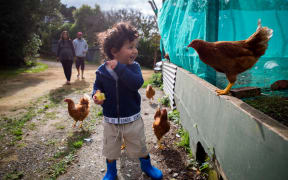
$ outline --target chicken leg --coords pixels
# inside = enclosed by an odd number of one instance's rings
[[[83,122],[82,120],[81,123],[79,127],[80,128],[82,128]]]
[[[157,141],[158,145],[158,149],[163,150],[164,148],[164,146],[162,144],[162,137],[161,139]]]
[[[225,95],[229,93],[230,91],[230,90],[234,84],[235,83],[230,83],[229,81],[229,83],[225,89],[223,90],[216,90],[218,96],[221,95]]]
[[[76,126],[77,121],[75,121],[72,126],[74,129]]]
[[[121,150],[124,150],[126,146],[125,144],[125,140],[123,140],[123,144],[121,146]]]

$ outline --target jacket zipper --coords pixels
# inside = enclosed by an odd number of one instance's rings
[[[109,76],[105,74],[102,74],[105,76],[116,81],[116,94],[117,108],[117,113],[118,125],[120,121],[120,112],[119,99],[118,84],[118,80],[116,80],[112,77]]]
[[[119,124],[120,118],[120,113],[119,102],[119,98],[118,85],[118,80],[116,80],[116,94],[117,108],[118,124]]]

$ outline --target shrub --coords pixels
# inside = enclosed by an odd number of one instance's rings
[[[161,87],[161,86],[163,83],[162,77],[162,73],[154,73],[152,76],[151,82],[152,86],[157,87]]]
[[[28,64],[26,63],[28,66],[32,64],[31,59],[37,55],[39,50],[40,50],[40,46],[42,45],[42,42],[38,34],[33,33],[31,36],[31,37],[26,43],[24,47],[24,54],[26,58],[29,58],[27,59],[31,61],[29,62],[28,60]]]
[[[176,109],[168,113],[168,116],[169,120],[170,120],[178,124],[179,124],[180,119],[180,115],[179,111],[177,111]]]
[[[163,97],[159,99],[159,101],[161,104],[162,105],[166,107],[168,107],[170,104],[170,100],[168,96],[163,96]]]

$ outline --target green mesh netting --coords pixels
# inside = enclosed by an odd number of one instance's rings
[[[225,87],[228,82],[223,74],[215,72],[214,70],[199,60],[198,54],[191,48],[187,49],[187,45],[194,39],[203,39],[209,41],[215,41],[220,40],[231,41],[247,39],[257,29],[257,22],[259,18],[262,20],[262,25],[270,27],[274,31],[273,36],[269,42],[269,46],[267,51],[251,69],[243,73],[238,75],[238,79],[234,87],[253,86],[264,88],[268,88],[274,82],[278,80],[288,79],[288,10],[288,0],[202,0],[166,0],[158,14],[158,24],[162,42],[165,52],[169,54],[171,62],[195,74],[220,88]]]

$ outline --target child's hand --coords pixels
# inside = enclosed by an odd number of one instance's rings
[[[114,59],[115,60],[111,60],[106,62],[108,67],[112,69],[113,69],[117,66],[118,62],[118,61]]]
[[[93,97],[93,100],[95,104],[102,105],[103,104],[105,99],[105,94],[104,96],[103,92],[101,97],[101,91],[99,90],[97,90]]]
[[[104,100],[99,101],[95,95],[94,94],[93,99],[94,103],[98,105],[102,105],[104,102]]]

